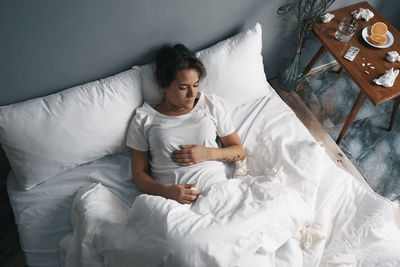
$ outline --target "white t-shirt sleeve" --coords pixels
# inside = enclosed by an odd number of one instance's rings
[[[220,137],[224,137],[229,135],[233,133],[235,129],[233,126],[229,112],[227,110],[223,101],[220,97],[214,95],[212,98],[214,107],[213,108],[214,110],[213,115],[215,116],[216,122],[217,135]]]
[[[143,116],[139,110],[138,110],[131,122],[127,135],[127,143],[126,141],[127,146],[133,149],[140,151],[148,151],[150,146],[145,132],[145,124],[147,117],[148,116]]]

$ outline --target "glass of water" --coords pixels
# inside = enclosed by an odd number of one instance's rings
[[[338,40],[342,42],[348,42],[354,34],[357,29],[358,25],[358,21],[353,18],[345,17],[340,20],[338,29],[336,30],[335,37]]]

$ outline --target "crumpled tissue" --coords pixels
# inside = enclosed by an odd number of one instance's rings
[[[326,239],[326,236],[321,232],[317,230],[313,229],[309,226],[305,226],[300,230],[298,234],[293,237],[298,240],[302,249],[305,250],[309,249],[312,245],[324,239]]]
[[[354,19],[359,20],[361,18],[365,20],[365,21],[369,21],[370,19],[374,17],[374,13],[370,10],[369,9],[359,8],[359,9],[352,11],[351,14],[352,15]]]
[[[335,15],[328,12],[329,13],[326,13],[322,15],[321,14],[321,19],[323,23],[327,23],[331,21],[335,16]]]
[[[247,159],[245,157],[243,160],[235,161],[234,163],[235,167],[234,176],[244,176],[248,174],[249,170],[246,163],[247,161]]]
[[[386,58],[388,61],[393,63],[394,62],[399,61],[400,63],[400,56],[398,52],[396,51],[390,51],[389,53],[388,51]]]
[[[395,70],[393,69],[395,68],[391,68],[391,69],[386,71],[386,73],[377,79],[372,80],[378,85],[380,85],[386,87],[392,87],[396,78],[397,77],[399,73],[399,69]]]

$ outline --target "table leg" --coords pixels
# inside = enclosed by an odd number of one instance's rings
[[[326,53],[327,49],[322,45],[320,48],[311,60],[309,64],[306,67],[304,71],[304,74],[307,74],[311,69],[314,64]]]
[[[360,91],[354,104],[346,120],[338,138],[336,142],[338,144],[340,143],[346,133],[353,121],[359,110],[366,99],[366,98],[365,94],[361,91]]]
[[[395,99],[394,104],[392,112],[391,117],[389,128],[389,131],[391,131],[393,127],[394,121],[396,116],[396,112],[397,113],[400,101],[400,96],[396,98]]]

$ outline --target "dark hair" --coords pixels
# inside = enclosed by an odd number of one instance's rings
[[[165,45],[161,47],[157,54],[156,59],[156,78],[159,86],[163,88],[169,87],[172,81],[176,80],[176,74],[180,71],[186,69],[195,69],[197,72],[200,80],[205,77],[206,73],[205,67],[201,61],[196,57],[194,53],[190,52],[188,48],[181,44],[177,44],[173,46],[169,45]]]

